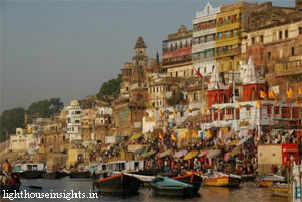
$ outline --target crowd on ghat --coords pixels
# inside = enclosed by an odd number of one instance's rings
[[[108,160],[119,156],[120,151],[127,151],[127,144],[136,144],[147,145],[147,149],[143,152],[148,152],[152,154],[146,158],[141,158],[141,154],[135,154],[137,160],[144,160],[146,169],[160,169],[165,172],[176,173],[181,173],[185,171],[193,171],[203,173],[210,169],[226,173],[230,173],[242,175],[256,174],[257,166],[257,145],[262,144],[298,143],[300,136],[295,130],[277,130],[263,134],[260,136],[256,130],[249,130],[245,137],[241,137],[238,133],[232,131],[226,140],[217,135],[213,135],[209,138],[200,138],[194,142],[180,146],[177,143],[172,137],[173,131],[164,134],[160,137],[150,138],[146,138],[143,136],[136,140],[130,141],[123,141],[102,153],[102,161],[105,162]],[[274,173],[281,172],[282,168],[272,167],[272,172]]]

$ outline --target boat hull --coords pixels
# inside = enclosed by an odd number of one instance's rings
[[[273,196],[284,197],[289,197],[291,193],[290,189],[288,188],[290,187],[283,187],[275,186],[277,187],[272,187],[271,190],[272,190],[272,194]]]
[[[239,187],[240,183],[241,183],[241,179],[233,177],[225,176],[221,176],[223,177],[207,178],[203,179],[203,185],[208,186],[225,187]]]
[[[43,176],[44,179],[58,179],[68,176],[68,174],[64,172],[54,172],[50,173],[45,173]]]
[[[90,178],[91,176],[89,171],[85,172],[71,172],[69,176],[71,177],[69,178]]]
[[[140,186],[140,181],[136,178],[131,176],[123,175],[125,174],[121,174],[119,175],[105,178],[98,181],[94,182],[94,189],[96,189],[99,193],[104,194],[113,194],[122,196],[129,195],[134,195],[138,193],[138,190]]]
[[[21,173],[19,173],[20,178],[27,179],[36,179],[43,178],[43,175],[47,172],[43,171],[25,171]]]
[[[194,193],[198,193],[199,190],[201,186],[202,182],[202,178],[200,176],[193,174],[189,174],[191,175],[180,176],[172,178],[172,179],[176,180],[189,184],[193,185],[194,191]]]
[[[190,198],[196,196],[197,194],[196,189],[195,191],[194,187],[175,187],[171,186],[167,187],[160,187],[153,183],[151,183],[151,186],[153,190],[155,195],[163,196],[174,197],[181,197],[185,198],[189,197]]]

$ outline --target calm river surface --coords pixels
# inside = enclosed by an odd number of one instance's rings
[[[117,202],[143,202],[141,201],[149,202],[172,201],[179,201],[202,202],[260,202],[270,202],[274,201],[279,202],[284,202],[289,201],[285,198],[273,197],[268,189],[258,188],[252,183],[243,183],[240,188],[236,189],[203,187],[200,190],[201,197],[197,198],[189,199],[184,200],[175,198],[163,198],[154,196],[151,189],[145,188],[140,189],[140,194],[131,198],[123,199],[117,197],[107,196],[101,196],[97,199],[73,199],[69,201],[82,202],[100,201]],[[24,186],[41,186],[43,190],[32,189],[26,188],[26,191],[30,193],[44,193],[51,192],[55,193],[64,192],[66,193],[71,191],[78,192],[79,190],[83,193],[89,194],[91,187],[91,181],[87,179],[71,179],[67,177],[59,180],[46,180],[42,179],[34,180],[22,180]],[[24,202],[40,202],[57,201],[52,199],[16,199],[13,201]],[[68,201],[63,199],[56,199],[59,201]],[[3,201],[9,201],[8,199]]]

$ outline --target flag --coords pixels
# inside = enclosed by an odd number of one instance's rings
[[[293,92],[292,88],[289,88],[287,94],[289,99],[293,97]]]
[[[258,100],[256,102],[256,107],[261,108],[261,102],[262,101]]]
[[[197,71],[195,67],[193,67],[195,71],[197,77],[203,78],[202,77],[202,76],[200,72],[198,71]]]
[[[164,116],[163,115],[163,112],[160,112],[160,117]]]
[[[159,137],[162,141],[163,137],[162,133],[159,133]]]
[[[187,132],[186,130],[184,133],[185,138],[188,138],[189,134],[188,130]]]
[[[238,103],[237,107],[240,111],[241,108],[241,105],[239,104]]]
[[[265,99],[267,96],[268,95],[264,92],[266,91],[260,90],[260,98],[261,98]]]
[[[192,111],[189,107],[187,111],[188,113],[192,113]]]
[[[298,99],[296,101],[296,106],[299,107],[300,107],[300,103]]]
[[[217,111],[220,112],[221,111],[219,106],[218,105]]]
[[[176,141],[176,138],[174,134],[173,133],[171,137],[172,139],[172,140]]]
[[[177,113],[177,111],[175,110],[173,112],[175,116]]]
[[[274,106],[278,106],[278,101],[276,99],[274,102]]]
[[[301,97],[302,95],[302,87],[299,87],[298,89],[298,93]]]
[[[269,98],[272,99],[276,99],[276,96],[273,90],[270,90],[269,93]]]

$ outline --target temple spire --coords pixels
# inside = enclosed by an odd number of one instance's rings
[[[222,89],[226,89],[226,87],[220,75],[217,67],[213,67],[213,71],[211,76],[209,86],[208,85],[209,90],[215,90]]]

